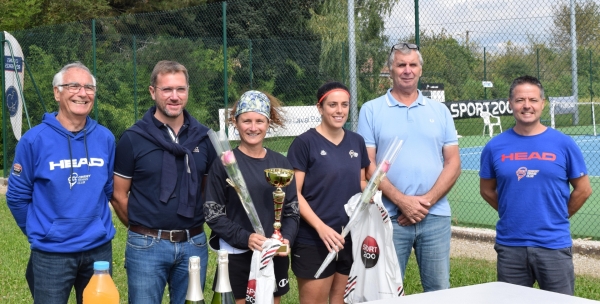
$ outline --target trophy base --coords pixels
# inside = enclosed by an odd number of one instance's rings
[[[288,252],[288,246],[287,244],[283,244],[283,246],[282,244],[280,248],[279,246],[279,249],[275,252],[279,253],[283,253]]]

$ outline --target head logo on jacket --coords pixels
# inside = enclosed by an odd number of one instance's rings
[[[87,158],[80,158],[79,160],[75,159],[70,160],[70,159],[61,160],[58,162],[49,162],[50,170],[54,170],[57,166],[61,169],[74,168],[79,168],[84,165],[88,165],[90,167],[102,167],[104,164],[104,160],[100,158],[89,158],[89,162]]]

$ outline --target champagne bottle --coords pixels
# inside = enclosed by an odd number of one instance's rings
[[[200,276],[200,258],[197,256],[191,256],[189,259],[188,269],[189,273],[188,289],[187,292],[185,304],[205,304],[201,283]]]
[[[225,250],[218,250],[218,263],[217,282],[211,304],[235,304],[235,298],[233,294],[229,279],[228,262],[228,252]]]

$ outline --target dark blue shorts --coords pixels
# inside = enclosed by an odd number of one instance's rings
[[[291,251],[292,269],[296,277],[306,279],[315,279],[314,276],[325,259],[329,252],[325,246],[318,246],[295,243]],[[352,241],[349,235],[345,239],[344,249],[338,252],[337,258],[333,260],[323,272],[319,278],[325,278],[334,275],[335,273],[339,273],[343,275],[349,275],[353,263],[352,250]]]

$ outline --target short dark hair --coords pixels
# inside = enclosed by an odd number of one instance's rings
[[[317,91],[316,98],[317,96],[317,104],[319,104],[319,102],[325,94],[332,90],[337,89],[341,89],[345,90],[349,93],[349,89],[343,84],[339,82],[335,81],[331,81],[322,85]]]
[[[544,89],[540,81],[535,77],[527,75],[524,75],[513,80],[513,81],[510,87],[509,94],[509,100],[512,100],[514,96],[514,89],[519,85],[525,84],[529,84],[537,86],[540,90],[540,95],[541,99],[545,99]]]

